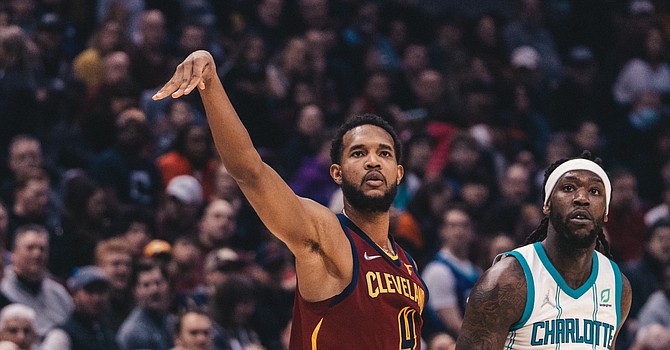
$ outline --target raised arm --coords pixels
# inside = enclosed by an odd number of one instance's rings
[[[342,233],[336,216],[327,208],[311,200],[298,197],[278,174],[262,160],[255,148],[246,129],[240,120],[217,75],[215,62],[207,51],[200,50],[191,54],[178,66],[172,78],[152,98],[158,100],[169,96],[177,98],[190,93],[197,87],[201,96],[217,150],[225,166],[237,182],[246,197],[268,229],[286,244],[296,257],[301,292],[305,297],[316,300],[331,296],[342,290],[351,279],[352,258],[350,249],[337,249],[348,245],[346,236]]]
[[[471,292],[467,304],[463,322],[457,342],[456,349],[461,350],[467,350],[474,349],[481,350],[502,349],[504,345],[510,326],[521,319],[525,307],[527,291],[527,283],[521,266],[515,258],[506,256],[483,274]]]

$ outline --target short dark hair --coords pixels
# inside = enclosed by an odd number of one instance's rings
[[[14,232],[14,236],[12,244],[11,249],[14,250],[19,240],[29,232],[32,232],[44,235],[48,238],[49,234],[48,230],[44,226],[37,224],[26,224],[16,228]]]
[[[133,269],[132,279],[131,282],[132,288],[136,288],[140,274],[152,271],[155,269],[159,269],[164,279],[169,282],[170,278],[168,273],[165,267],[158,263],[154,261],[145,259],[142,259],[138,261]]]
[[[377,126],[383,129],[392,137],[394,145],[393,144],[396,159],[399,163],[402,158],[402,145],[397,134],[392,126],[380,116],[372,114],[365,114],[351,118],[339,127],[332,141],[330,152],[331,162],[334,164],[338,164],[342,161],[343,143],[343,137],[349,130],[362,125],[370,125]]]

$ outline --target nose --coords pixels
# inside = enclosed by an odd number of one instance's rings
[[[373,153],[370,153],[370,154],[367,158],[366,164],[365,162],[366,169],[381,168],[381,164],[377,155]]]
[[[587,189],[583,188],[582,188],[575,190],[575,193],[573,201],[575,205],[583,206],[587,206],[590,204],[589,197]]]

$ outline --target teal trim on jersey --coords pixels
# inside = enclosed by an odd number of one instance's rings
[[[527,282],[527,292],[526,303],[525,307],[524,312],[520,320],[510,326],[510,330],[514,331],[521,328],[525,324],[529,318],[534,307],[535,291],[534,283],[531,271],[526,260],[520,253],[515,251],[512,251],[507,254],[514,256],[520,264],[524,272],[525,277]]]
[[[598,260],[595,250],[593,253],[592,262],[593,260],[591,274],[587,281],[583,285],[576,289],[569,287],[563,278],[550,261],[540,241],[533,244],[536,251],[542,263],[557,284],[566,294],[574,299],[577,299],[590,289],[597,279],[598,271]]]
[[[621,309],[622,287],[622,279],[620,270],[618,266],[614,261],[610,260],[614,274],[615,284],[615,300],[614,304],[616,309],[617,324],[617,328],[621,326]]]

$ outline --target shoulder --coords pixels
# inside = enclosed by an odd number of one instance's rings
[[[525,296],[526,276],[521,264],[515,256],[507,255],[499,259],[496,263],[483,273],[477,285],[481,289],[485,290],[514,288],[509,292],[515,291],[522,292]],[[518,287],[524,287],[523,289]]]
[[[525,274],[521,265],[514,257],[506,256],[484,272],[471,292],[467,303],[465,315],[458,342],[458,347],[471,348],[501,348],[503,344],[510,327],[521,320],[526,309],[527,285]]]

